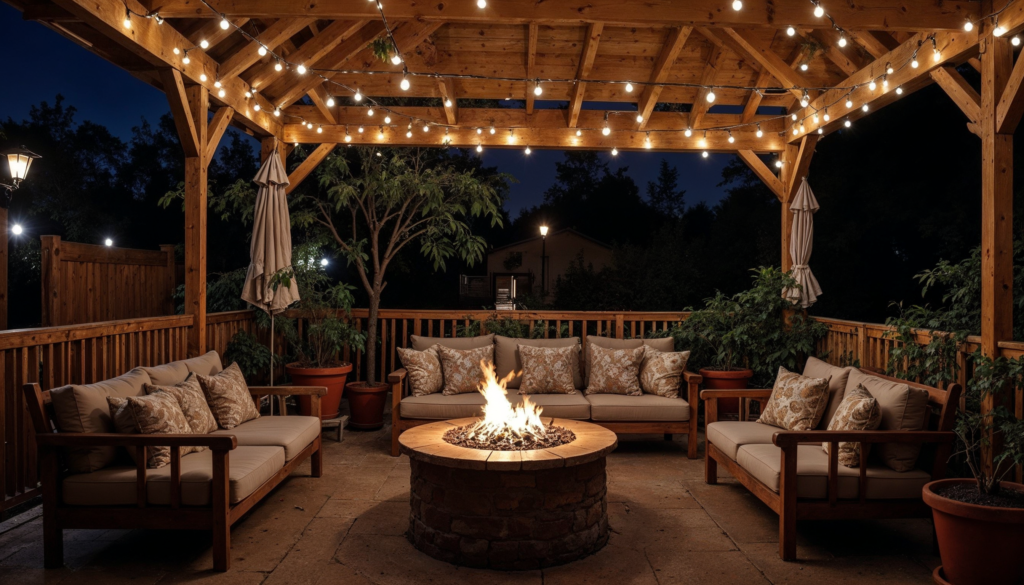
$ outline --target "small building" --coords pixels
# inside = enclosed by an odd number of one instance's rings
[[[565,273],[572,261],[581,256],[586,264],[592,264],[596,271],[612,263],[612,247],[570,228],[549,233],[546,237],[538,236],[495,248],[487,254],[487,274],[478,276],[461,275],[460,284],[460,299],[464,304],[473,303],[492,305],[498,310],[525,309],[522,299],[527,296],[547,302],[551,299],[557,278]]]

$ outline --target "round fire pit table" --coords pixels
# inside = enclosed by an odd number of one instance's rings
[[[585,422],[542,417],[545,426],[553,424],[573,431],[575,441],[547,449],[508,451],[466,448],[447,443],[442,436],[452,428],[473,424],[481,419],[465,418],[428,424],[405,431],[399,438],[402,452],[411,458],[411,510],[408,537],[414,546],[432,557],[459,565],[505,570],[524,570],[563,564],[599,551],[608,541],[606,486],[606,457],[617,445],[616,435],[603,427]]]

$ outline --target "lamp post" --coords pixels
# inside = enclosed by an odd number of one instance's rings
[[[541,277],[541,294],[542,300],[546,300],[546,237],[549,230],[548,226],[544,225],[539,227],[542,240],[542,254]]]
[[[0,153],[7,157],[10,174],[10,182],[0,179],[0,187],[5,193],[7,199],[0,204],[0,330],[7,329],[8,322],[8,208],[14,191],[18,189],[22,181],[26,178],[33,160],[42,157],[22,147],[10,149]],[[16,236],[21,235],[23,231],[20,225],[15,225],[9,231]]]
[[[0,180],[0,187],[5,190],[9,202],[13,194],[13,191],[18,189],[21,183],[27,176],[33,160],[42,157],[22,147],[20,148],[15,148],[7,150],[1,153],[7,157],[11,179],[10,183]]]

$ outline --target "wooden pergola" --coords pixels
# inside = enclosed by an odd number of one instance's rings
[[[672,1],[405,0],[291,2],[271,0],[8,0],[30,20],[38,21],[167,93],[186,158],[186,311],[194,316],[189,352],[205,351],[207,167],[229,124],[262,140],[264,156],[276,149],[286,156],[296,143],[320,145],[291,175],[293,189],[339,144],[475,147],[734,152],[773,190],[782,204],[782,265],[789,269],[790,202],[820,138],[930,83],[937,83],[963,111],[969,127],[982,140],[982,350],[992,356],[1012,334],[1012,134],[1024,114],[1024,63],[1014,63],[1013,36],[1024,27],[1024,0],[944,2],[913,0],[854,3],[844,0],[714,0]],[[980,92],[955,69],[966,63],[981,73]],[[394,97],[427,98],[425,107],[388,107]],[[499,100],[508,107],[476,107],[472,100]]]

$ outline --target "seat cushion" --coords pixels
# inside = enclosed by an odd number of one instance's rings
[[[867,480],[866,499],[920,499],[922,487],[931,481],[930,474],[919,469],[902,472],[897,472],[884,465],[871,465],[866,470]],[[799,445],[797,459],[797,497],[822,499],[828,497],[828,458],[819,445]],[[779,490],[781,467],[781,449],[771,444],[748,444],[739,448],[736,461],[745,470],[775,492]],[[843,499],[854,499],[859,497],[859,469],[839,465],[838,470],[838,498]]]
[[[173,386],[185,380],[190,372],[205,376],[213,376],[224,369],[219,355],[216,351],[209,351],[204,355],[157,366],[141,368],[150,376],[152,384],[156,386]]]
[[[808,357],[803,372],[803,376],[813,378],[829,378],[829,399],[826,410],[816,429],[823,430],[827,429],[829,424],[843,399],[848,379],[853,367],[840,368],[813,357]]]
[[[543,408],[542,416],[547,416],[575,420],[588,420],[591,415],[591,409],[590,402],[580,393],[574,394],[532,394],[528,396],[529,400]],[[520,395],[510,394],[509,399],[514,405],[521,404],[524,396]]]
[[[707,425],[706,432],[706,440],[715,446],[731,459],[736,460],[739,447],[749,444],[772,444],[773,434],[781,429],[751,421],[719,421]]]
[[[405,418],[437,420],[445,420],[457,418],[482,416],[482,407],[485,402],[483,395],[478,392],[446,396],[438,394],[415,397],[406,397],[401,401],[400,410],[401,416]],[[549,416],[577,420],[587,420],[591,416],[591,405],[582,394],[543,394],[541,395],[529,395],[530,400],[543,408],[543,416]],[[510,393],[507,398],[514,404],[520,404],[523,399],[521,395]]]
[[[219,435],[235,435],[238,446],[278,446],[284,448],[285,461],[290,461],[296,456],[320,434],[320,422],[317,417],[305,416],[263,416],[259,418],[249,421],[229,430],[224,429],[211,433]]]
[[[690,406],[687,401],[681,398],[669,398],[647,394],[636,396],[631,396],[615,394],[592,394],[585,396],[591,406],[591,419],[595,421],[618,422],[653,421],[668,421],[675,422],[688,421],[690,417]]]
[[[494,335],[495,355],[494,355],[496,375],[499,379],[503,379],[515,371],[515,376],[510,379],[505,388],[516,389],[521,387],[523,368],[520,353],[518,349],[519,345],[532,347],[549,348],[580,347],[580,337],[545,339],[514,338]],[[580,362],[580,352],[578,351],[574,354],[571,366],[573,377],[573,384],[576,389],[583,389],[582,369]]]
[[[62,492],[64,504],[80,506],[123,506],[136,504],[136,467],[116,466],[85,474],[72,475],[64,479]],[[230,502],[235,504],[248,496],[277,473],[285,464],[284,449],[280,447],[240,446],[229,453]],[[189,506],[205,506],[210,504],[212,473],[212,451],[208,450],[184,456],[181,461],[182,504]],[[149,505],[170,505],[170,479],[171,465],[147,471],[147,497]]]
[[[436,345],[440,345],[451,349],[462,350],[477,349],[483,347],[493,346],[494,340],[494,334],[490,334],[480,336],[464,338],[454,338],[426,337],[415,335],[410,336],[412,348],[417,351],[424,351]]]

